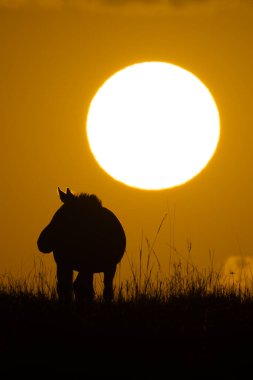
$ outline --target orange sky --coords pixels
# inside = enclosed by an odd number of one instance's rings
[[[31,268],[34,258],[43,257],[36,245],[38,235],[60,205],[57,193],[58,185],[64,190],[67,186],[78,192],[96,193],[102,200],[104,205],[115,212],[124,225],[127,237],[127,250],[130,257],[138,259],[142,236],[152,242],[159,224],[167,211],[170,216],[165,221],[155,246],[155,251],[166,273],[172,243],[180,254],[186,255],[188,240],[192,243],[192,259],[196,265],[209,265],[209,249],[213,252],[218,266],[222,264],[231,256],[240,255],[253,256],[252,224],[253,206],[253,126],[252,102],[253,84],[253,7],[249,1],[205,1],[202,7],[193,2],[180,1],[181,7],[172,7],[165,1],[125,1],[123,6],[110,6],[103,0],[94,2],[91,8],[88,1],[72,1],[0,1],[0,69],[1,75],[0,98],[1,157],[0,272]],[[111,178],[98,167],[89,149],[85,134],[85,121],[90,101],[100,85],[116,71],[128,65],[147,60],[160,60],[177,64],[191,71],[209,87],[218,105],[221,119],[221,138],[216,153],[204,171],[183,186],[161,191],[145,191],[127,187]],[[122,267],[127,270],[127,260]]]

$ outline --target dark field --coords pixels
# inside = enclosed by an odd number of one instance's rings
[[[30,290],[25,284],[10,283],[1,287],[0,296],[0,343],[1,373],[17,372],[36,376],[42,373],[69,374],[82,374],[88,377],[97,376],[134,377],[138,375],[146,377],[149,375],[169,378],[174,374],[187,373],[205,375],[228,375],[238,371],[242,374],[252,370],[253,358],[253,299],[247,291],[243,292],[218,286],[208,291],[205,281],[195,283],[196,279],[192,278],[192,283],[186,282],[186,288],[179,288],[173,280],[168,296],[156,289],[142,287],[142,291],[133,283],[132,293],[127,297],[121,292],[116,293],[115,301],[110,305],[105,305],[98,296],[93,305],[80,312],[76,310],[74,305],[68,309],[59,306],[53,290],[50,295],[42,286]]]

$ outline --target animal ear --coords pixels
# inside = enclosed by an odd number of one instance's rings
[[[66,193],[66,194],[68,197],[68,199],[74,199],[75,197],[75,196],[68,187]]]
[[[69,197],[67,193],[64,193],[58,186],[58,193],[60,198],[63,203],[65,203],[68,199]]]

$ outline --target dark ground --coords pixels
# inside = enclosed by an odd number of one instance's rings
[[[222,374],[229,376],[237,372],[241,374],[251,372],[253,367],[253,302],[249,300],[243,303],[237,300],[222,299],[184,298],[173,299],[167,303],[160,303],[152,300],[135,303],[116,303],[109,306],[97,303],[78,314],[75,309],[65,310],[54,302],[48,300],[24,296],[12,296],[1,294],[0,299],[0,356],[1,364],[0,373],[39,374],[86,374],[86,378],[112,376],[119,377],[154,376],[172,378],[173,373],[179,374],[184,373],[204,376],[208,375],[217,376]]]

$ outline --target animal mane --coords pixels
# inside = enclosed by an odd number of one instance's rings
[[[87,206],[88,207],[102,207],[102,202],[95,194],[81,193],[80,194],[76,194],[74,195],[78,201],[82,202],[82,204]]]

